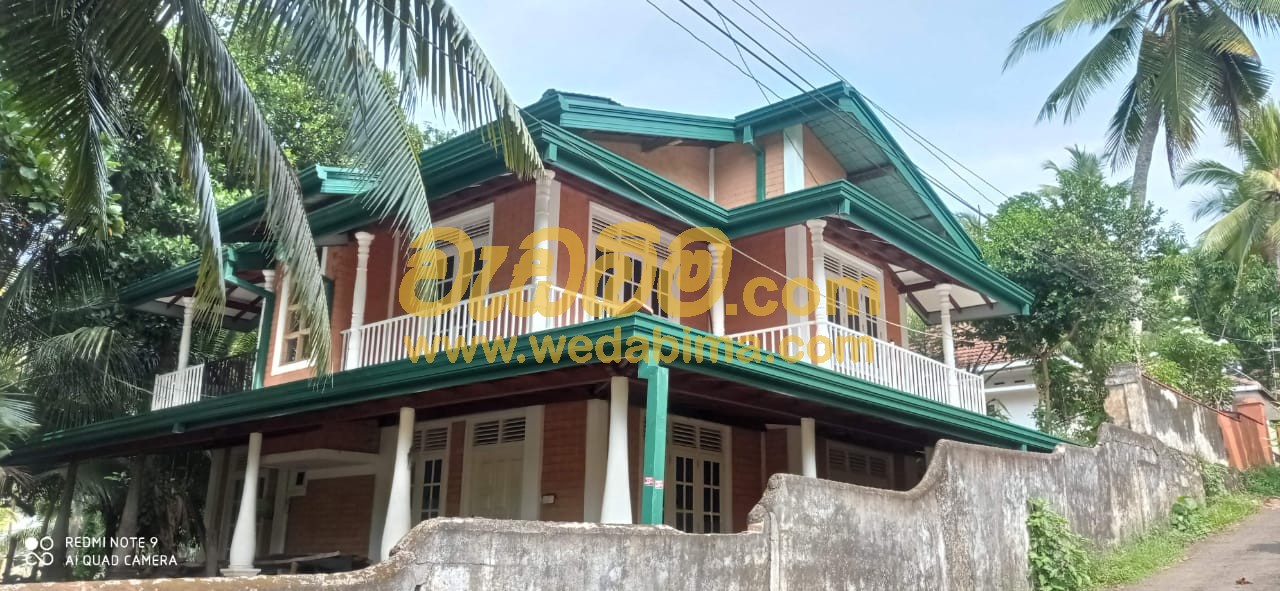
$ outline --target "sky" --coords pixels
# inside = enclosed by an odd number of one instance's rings
[[[864,94],[998,188],[1000,192],[970,179],[983,193],[974,191],[892,124],[885,122],[918,165],[987,214],[1004,198],[1053,180],[1041,165],[1047,160],[1066,161],[1065,147],[1076,145],[1102,152],[1108,119],[1118,103],[1121,81],[1094,97],[1086,111],[1068,125],[1060,121],[1036,122],[1042,101],[1098,37],[1086,33],[1045,52],[1030,56],[1006,72],[1001,69],[1011,38],[1053,3],[1036,1],[842,0],[755,0]],[[642,0],[453,0],[453,4],[498,71],[508,89],[522,106],[536,101],[548,88],[606,96],[630,106],[730,117],[767,103],[756,84]],[[1160,148],[1150,175],[1149,201],[1166,211],[1166,224],[1179,224],[1192,242],[1212,220],[1193,221],[1192,203],[1207,191],[1198,187],[1176,188]],[[836,81],[833,75],[757,24],[731,0],[712,0],[727,16],[744,27],[815,86]],[[677,0],[652,1],[737,63],[733,45]],[[1211,128],[1204,135],[1196,155],[1238,166],[1240,161]],[[762,82],[784,97],[802,92],[747,57]],[[1264,60],[1280,53],[1280,39],[1254,39]],[[687,0],[693,6],[711,15],[705,0]],[[970,208],[944,196],[954,212]],[[1119,169],[1114,178],[1128,179],[1132,172]]]

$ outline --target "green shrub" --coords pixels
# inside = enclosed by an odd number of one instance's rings
[[[1252,468],[1243,473],[1245,490],[1250,494],[1262,497],[1280,497],[1280,466],[1271,465]]]
[[[1199,459],[1198,462],[1206,498],[1210,499],[1218,497],[1227,493],[1227,479],[1229,472],[1229,467],[1217,463]]]
[[[1171,509],[1170,524],[1173,530],[1191,539],[1200,539],[1209,532],[1204,521],[1204,506],[1196,498],[1187,496],[1180,496]]]
[[[1089,557],[1084,539],[1070,530],[1067,520],[1052,510],[1043,499],[1032,499],[1029,503],[1027,525],[1029,540],[1028,559],[1032,588],[1038,591],[1080,591],[1091,587]]]

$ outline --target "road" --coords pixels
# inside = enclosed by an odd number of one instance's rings
[[[1120,588],[1116,591],[1265,591],[1280,590],[1280,508],[1264,508],[1234,527],[1197,544],[1190,549],[1186,560],[1136,584]]]

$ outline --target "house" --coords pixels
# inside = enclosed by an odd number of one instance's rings
[[[982,376],[985,401],[988,414],[1004,418],[1015,424],[1031,429],[1037,428],[1034,412],[1040,402],[1034,364],[1028,359],[1018,359],[1008,355],[997,343],[986,341],[973,341],[958,347],[955,354],[957,367]]]
[[[470,293],[440,317],[409,315],[401,289],[411,241],[361,202],[370,181],[355,171],[319,166],[301,172],[310,222],[330,288],[331,334],[313,334],[295,313],[287,270],[279,267],[263,239],[263,201],[251,198],[220,213],[224,242],[240,245],[227,253],[225,327],[260,332],[255,355],[191,366],[186,359],[156,379],[151,411],[43,436],[7,457],[8,464],[54,464],[78,459],[202,449],[213,457],[208,492],[209,553],[228,562],[224,575],[252,574],[261,555],[332,552],[381,558],[414,523],[439,516],[666,524],[695,534],[742,531],[769,475],[783,471],[902,491],[918,483],[939,438],[1048,453],[1059,439],[985,415],[982,378],[907,350],[903,316],[908,307],[942,329],[950,359],[950,322],[1026,312],[1031,295],[990,268],[914,165],[853,88],[835,84],[733,117],[712,117],[631,107],[596,96],[550,91],[526,110],[546,170],[527,180],[510,175],[482,133],[468,133],[426,150],[422,157],[436,228],[453,227],[474,246],[509,247],[511,256],[464,264],[467,254],[455,246],[442,248],[437,285]],[[641,267],[640,258],[608,248],[608,227],[640,221],[656,229],[658,263],[676,255],[669,246],[690,227],[715,227],[730,244],[708,238],[680,247],[705,256],[689,268],[723,280],[723,294],[698,311],[694,301],[706,295],[656,272],[657,291],[683,295],[645,297],[640,312],[620,315],[618,307],[648,287],[633,276],[617,293],[575,278],[583,254],[606,250]],[[533,359],[536,343],[576,338],[664,338],[670,348],[638,359],[545,357],[539,362],[437,355],[432,362],[410,359],[405,337],[511,337],[532,333],[537,339],[515,339],[512,354]],[[582,238],[576,253],[565,243],[514,292],[547,291],[568,306],[563,314],[523,314],[507,306],[484,318],[473,310],[507,295],[494,286],[512,285],[523,240],[537,229],[561,227]],[[122,297],[139,310],[182,318],[189,338],[196,267],[195,262],[131,286]],[[862,358],[789,361],[787,347],[853,336]],[[328,376],[319,381],[306,352],[307,340],[323,338],[334,345]]]

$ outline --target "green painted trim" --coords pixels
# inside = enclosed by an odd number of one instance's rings
[[[624,106],[609,99],[578,94],[547,91],[541,100],[524,110],[530,117],[551,122],[563,128],[727,143],[736,142],[736,132],[734,120],[730,118],[712,117]]]
[[[318,165],[314,165],[298,172],[299,183],[304,196],[304,205],[310,206],[309,201],[313,201],[316,197],[355,195],[365,192],[373,186],[374,178],[355,169]],[[218,213],[219,225],[223,242],[253,241],[261,237],[254,234],[254,229],[258,227],[265,213],[266,195],[258,194],[232,205]]]
[[[270,341],[274,324],[275,308],[275,296],[272,292],[263,298],[262,311],[259,316],[260,320],[256,349],[254,373],[252,382],[254,391],[263,387],[267,370],[267,364],[270,348]]]
[[[530,364],[489,364],[481,360],[416,364],[405,360],[336,373],[323,382],[300,380],[133,416],[117,418],[82,427],[41,434],[0,461],[3,465],[24,465],[63,460],[108,443],[140,441],[174,432],[175,427],[191,432],[377,400],[385,398],[507,378],[576,365],[566,357],[558,363]],[[844,375],[810,364],[779,361],[751,363],[701,363],[679,357],[663,366],[677,368],[937,432],[945,437],[1015,449],[1024,444],[1033,451],[1050,451],[1064,440],[1013,424]],[[714,336],[642,314],[627,317],[603,319],[537,334],[553,338],[583,335],[594,340],[620,330],[624,340],[630,336],[658,334],[675,338],[690,355],[710,359]],[[520,339],[512,354],[533,357],[527,339]],[[705,338],[702,348],[684,347],[684,336]],[[733,355],[749,354],[750,348],[733,343]]]
[[[652,361],[641,362],[638,370],[639,376],[646,381],[645,433],[643,461],[643,477],[641,497],[641,523],[657,525],[663,523],[668,410],[668,369]]]
[[[766,160],[764,150],[756,144],[754,131],[751,125],[748,125],[743,128],[743,143],[751,147],[755,154],[755,186],[756,202],[763,202],[766,198]]]
[[[170,270],[162,272],[130,285],[120,291],[119,300],[123,305],[131,307],[162,297],[172,295],[184,289],[195,287],[199,269],[199,260],[197,259]],[[251,243],[224,250],[224,261],[234,272],[267,268],[273,261],[269,246],[262,243]]]

